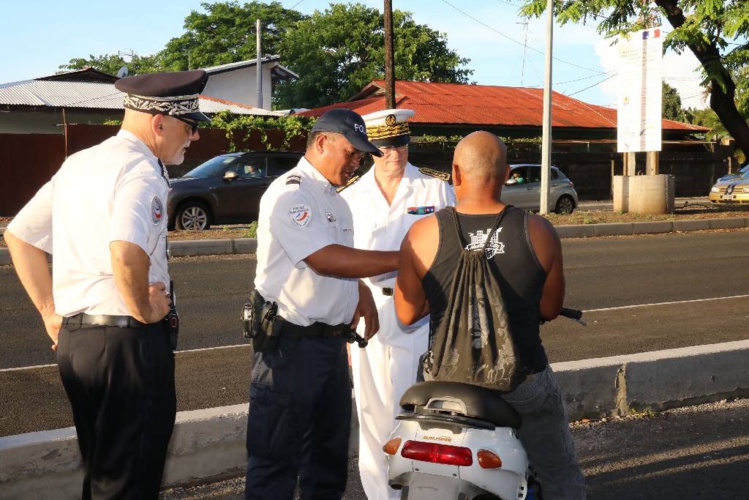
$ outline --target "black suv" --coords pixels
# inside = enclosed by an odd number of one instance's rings
[[[169,229],[207,230],[212,224],[248,223],[258,219],[260,197],[273,180],[296,166],[304,153],[272,151],[231,153],[215,157],[198,166],[181,177],[172,179],[168,201]]]

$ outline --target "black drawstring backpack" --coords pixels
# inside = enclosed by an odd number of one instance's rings
[[[503,392],[513,391],[523,380],[519,359],[510,328],[499,285],[493,275],[486,256],[487,247],[504,216],[512,207],[508,205],[498,216],[481,250],[465,250],[457,214],[453,208],[449,207],[462,248],[449,294],[444,320],[430,339],[430,349],[426,357],[423,370],[424,380],[433,380],[465,383]]]

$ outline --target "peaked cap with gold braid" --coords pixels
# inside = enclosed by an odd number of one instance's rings
[[[410,131],[407,120],[416,113],[412,110],[408,109],[388,109],[361,116],[365,122],[368,137],[371,142],[378,147],[395,147],[404,145],[410,143]]]

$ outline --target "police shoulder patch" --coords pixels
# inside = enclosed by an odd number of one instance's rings
[[[354,176],[349,179],[349,180],[346,185],[338,187],[336,190],[339,193],[350,186],[357,182],[361,177],[362,176]]]
[[[286,181],[286,185],[300,185],[301,183],[301,177],[297,175],[289,175]]]
[[[163,221],[164,217],[164,210],[162,202],[158,196],[153,196],[151,203],[151,218],[154,225],[158,225]]]
[[[433,177],[445,181],[449,181],[452,176],[448,173],[432,169],[424,167],[419,168],[419,172],[425,175]]]

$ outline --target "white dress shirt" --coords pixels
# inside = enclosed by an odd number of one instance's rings
[[[266,300],[278,303],[278,314],[286,320],[301,326],[307,326],[317,321],[331,325],[351,322],[358,300],[358,280],[319,275],[305,264],[304,259],[322,248],[334,244],[352,247],[354,240],[352,217],[347,204],[332,185],[303,157],[296,167],[273,182],[261,198],[257,234],[258,243],[255,287]]]
[[[167,264],[167,222],[166,205],[169,188],[166,170],[146,145],[130,132],[121,130],[117,135],[98,145],[74,154],[65,161],[59,171],[37,193],[9,224],[8,229],[22,240],[53,255],[53,290],[56,312],[63,316],[71,316],[81,312],[98,315],[131,315],[115,284],[109,246],[112,241],[126,241],[140,246],[150,258],[149,281],[169,283]]]

